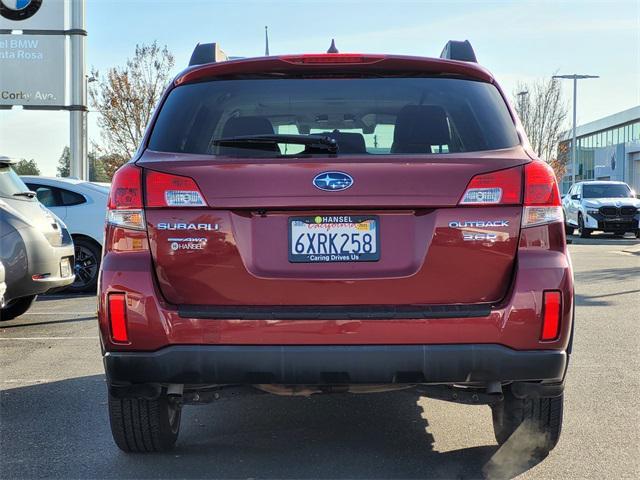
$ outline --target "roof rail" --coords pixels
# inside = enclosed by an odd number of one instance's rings
[[[460,41],[451,40],[447,42],[439,57],[443,59],[456,60],[477,63],[477,59],[473,48],[468,40]]]
[[[189,62],[189,66],[226,61],[229,60],[227,56],[217,43],[210,43],[202,44],[198,43],[194,49]]]

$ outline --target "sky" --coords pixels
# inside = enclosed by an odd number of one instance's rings
[[[334,37],[340,52],[390,53],[437,57],[448,39],[470,40],[480,63],[491,71],[507,93],[514,93],[519,82],[529,82],[556,74],[577,73],[599,75],[599,79],[580,81],[578,89],[578,125],[640,104],[640,0],[621,1],[557,0],[517,1],[402,1],[398,0],[378,1],[289,1],[265,0],[227,2],[210,0],[87,0],[87,67],[104,71],[110,67],[123,64],[133,54],[136,44],[158,42],[174,53],[176,60],[175,74],[186,67],[193,48],[199,42],[218,42],[229,56],[259,56],[264,54],[264,26],[269,25],[270,54],[325,52]],[[0,154],[18,158],[34,158],[44,175],[54,175],[60,153],[69,142],[69,114],[65,112],[6,111],[0,111]],[[100,133],[95,121],[97,113],[89,113],[89,140],[100,142]],[[568,106],[571,100],[571,81],[565,81],[564,93]]]

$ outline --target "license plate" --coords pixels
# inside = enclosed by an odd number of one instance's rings
[[[61,277],[67,277],[71,276],[71,269],[70,262],[68,258],[64,258],[60,261],[60,265]]]
[[[319,215],[317,216],[289,217],[289,262],[319,263],[334,262],[368,262],[380,260],[379,238],[378,216],[336,215]]]

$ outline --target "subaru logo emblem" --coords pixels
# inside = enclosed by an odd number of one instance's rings
[[[323,172],[315,176],[313,180],[313,185],[317,188],[324,191],[341,191],[347,189],[353,185],[353,178],[349,175],[345,173],[336,171],[331,171],[327,172]]]

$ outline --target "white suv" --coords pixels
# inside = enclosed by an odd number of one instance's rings
[[[639,236],[640,202],[631,188],[625,182],[611,181],[587,181],[576,183],[563,198],[562,203],[564,214],[566,231],[567,235],[572,234],[577,227],[582,238],[587,237],[594,231],[612,232],[617,235],[623,235],[627,232],[635,233],[636,237]]]

